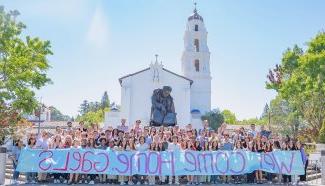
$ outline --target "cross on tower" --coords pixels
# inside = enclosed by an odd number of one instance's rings
[[[158,62],[158,54],[155,54],[156,62]]]

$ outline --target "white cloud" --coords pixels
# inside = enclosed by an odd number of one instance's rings
[[[97,6],[94,13],[90,23],[87,35],[87,41],[93,46],[91,47],[101,48],[107,45],[109,37],[109,31],[108,24],[108,20],[103,12],[102,8],[99,6]]]

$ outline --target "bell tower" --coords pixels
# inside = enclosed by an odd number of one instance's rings
[[[191,112],[195,111],[195,113],[199,111],[202,115],[211,110],[211,85],[210,64],[210,54],[209,49],[207,45],[207,33],[202,16],[199,15],[196,7],[196,3],[194,3],[195,6],[192,15],[188,17],[184,37],[184,50],[182,56],[182,71],[184,76],[194,81],[191,87]]]

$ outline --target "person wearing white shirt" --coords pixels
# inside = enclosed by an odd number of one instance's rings
[[[257,135],[258,131],[256,131],[255,124],[251,124],[250,128],[251,127],[250,131],[249,129],[249,135],[250,133],[253,137],[254,139]]]
[[[145,143],[145,138],[144,136],[140,136],[139,138],[139,142],[136,146],[136,150],[139,151],[147,151],[148,149],[148,145],[149,144]],[[149,183],[146,180],[146,176],[144,175],[139,175],[138,182],[137,180],[137,185],[140,185],[141,183],[141,182],[145,184],[146,185]]]
[[[126,124],[126,119],[121,119],[121,125],[119,125],[118,124],[117,129],[124,132],[128,132],[129,129],[127,125]]]
[[[139,142],[136,146],[136,150],[139,151],[144,151],[148,150],[148,145],[149,144],[145,143],[145,138],[146,137],[142,136],[139,138]]]
[[[49,147],[49,135],[46,131],[42,131],[42,132],[41,136],[37,139],[36,146],[36,148],[41,149],[48,149]]]
[[[169,143],[168,146],[168,151],[180,151],[180,149],[181,149],[179,144],[178,143],[178,138],[177,136],[173,136],[172,139],[172,143]],[[179,185],[179,178],[178,176],[174,176],[175,178],[175,184],[178,185]],[[169,183],[171,186],[172,182],[173,176],[169,176]]]
[[[49,147],[49,135],[46,131],[42,131],[42,135],[38,138],[35,146],[38,149],[48,149]],[[46,180],[47,174],[45,173],[38,173],[38,179],[39,183],[45,182]]]

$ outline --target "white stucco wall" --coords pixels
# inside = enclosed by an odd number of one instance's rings
[[[171,86],[172,88],[171,96],[173,97],[174,101],[175,108],[177,115],[177,119],[178,125],[183,126],[191,122],[190,107],[190,81],[166,71],[161,68],[163,67],[156,64],[156,66],[150,68],[150,69],[134,75],[123,78],[121,82],[121,117],[127,119],[127,122],[131,125],[138,119],[142,120],[143,125],[148,125],[150,120],[151,104],[151,97],[154,89],[158,88],[162,88],[164,86]]]

